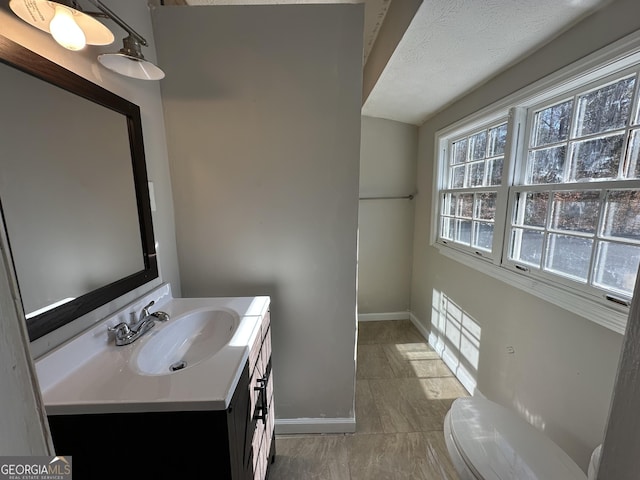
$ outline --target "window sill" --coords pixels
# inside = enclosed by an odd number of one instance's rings
[[[596,298],[581,294],[560,285],[551,284],[524,274],[520,274],[503,267],[490,263],[486,260],[461,252],[451,247],[436,242],[433,246],[437,248],[440,254],[481,272],[551,303],[622,335],[624,334],[628,316],[628,308],[605,304],[606,300],[600,301]]]

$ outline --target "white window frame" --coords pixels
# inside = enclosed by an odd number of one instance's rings
[[[467,246],[437,236],[437,241],[444,245],[454,244],[456,248],[495,264],[499,264],[502,250],[502,242],[506,216],[504,215],[507,205],[509,183],[506,179],[512,176],[508,173],[511,171],[509,157],[511,138],[507,135],[504,157],[502,179],[502,185],[453,188],[448,186],[450,169],[447,161],[450,157],[452,145],[458,140],[472,135],[476,132],[502,124],[506,122],[510,132],[511,122],[511,116],[506,112],[499,111],[487,121],[455,132],[441,139],[440,147],[442,166],[443,170],[439,180],[439,191],[437,216],[441,218],[443,207],[443,196],[448,193],[459,193],[472,194],[485,192],[496,191],[497,195],[496,213],[494,223],[494,233],[491,253],[479,248],[473,248],[473,241]],[[440,231],[439,224],[435,234]]]
[[[628,305],[622,303],[590,288],[576,288],[572,282],[564,282],[560,276],[521,270],[514,261],[508,260],[510,224],[515,196],[519,191],[538,187],[519,185],[524,173],[516,170],[515,158],[526,158],[526,137],[527,115],[531,115],[535,107],[548,102],[554,97],[562,95],[569,96],[578,89],[582,90],[590,83],[620,72],[640,63],[640,30],[620,40],[445,128],[435,133],[435,146],[430,243],[442,254],[491,276],[530,293],[619,333],[624,333],[629,311]],[[498,121],[508,115],[509,119],[509,130],[503,170],[503,183],[500,189],[505,189],[509,192],[498,196],[494,232],[493,255],[480,255],[457,244],[447,243],[438,238],[442,208],[443,190],[447,190],[447,154],[451,141]],[[598,190],[604,187],[598,182],[591,186]],[[624,182],[617,181],[616,188],[624,188]],[[545,185],[545,190],[553,190],[555,185]]]

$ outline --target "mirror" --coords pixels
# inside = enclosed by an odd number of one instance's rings
[[[157,277],[158,273],[151,217],[140,113],[137,106],[5,38],[0,37],[0,201],[6,235],[26,317],[29,336],[32,341]]]

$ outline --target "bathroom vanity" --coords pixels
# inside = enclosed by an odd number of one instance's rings
[[[178,299],[171,298],[169,285],[165,285],[36,361],[37,369],[56,453],[73,456],[74,472],[78,478],[150,478],[265,479],[275,458],[274,415],[269,297]],[[154,309],[166,312],[170,318],[165,322],[159,322],[145,335],[130,345],[116,346],[107,329],[119,323],[151,300],[155,301]]]

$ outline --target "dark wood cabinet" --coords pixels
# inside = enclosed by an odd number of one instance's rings
[[[271,357],[271,338],[270,315],[268,311],[262,320],[260,339],[255,341],[249,356],[250,372],[249,370],[250,384],[253,437],[251,449],[252,462],[247,469],[253,472],[252,480],[261,480],[268,477],[269,466],[275,459],[274,411],[273,390],[273,377]]]
[[[262,480],[268,477],[269,465],[275,460],[275,447],[269,313],[262,320],[261,329],[252,348],[228,409],[219,411],[180,411],[100,414],[54,415],[48,417],[56,454],[73,456],[74,478],[80,480],[86,479],[141,478],[168,479]]]

